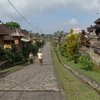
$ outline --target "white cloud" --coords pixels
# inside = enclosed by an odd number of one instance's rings
[[[54,16],[51,14],[55,14],[54,13],[59,11],[63,11],[63,10],[67,12],[65,13],[72,12],[76,13],[79,12],[87,12],[91,13],[95,12],[95,13],[100,10],[100,0],[9,0],[14,6],[24,17],[35,25],[33,21],[31,20],[35,18],[33,17],[40,17],[41,19],[41,16],[46,15],[48,14]],[[10,13],[16,20],[17,21],[20,23],[24,23],[25,26],[26,24],[22,19],[21,17],[9,3],[8,0],[0,0],[0,4],[4,9],[2,9],[0,6],[0,21],[1,19],[4,23],[5,22],[12,20],[13,21],[14,19],[10,17],[8,13]],[[78,17],[74,16],[71,18],[75,18],[77,19],[73,19],[70,21],[70,25],[69,25],[68,21],[69,22],[67,18],[66,17],[67,22],[65,22],[61,25],[66,28],[67,28],[71,25],[73,27],[74,23],[76,27],[76,24],[78,24],[77,18]],[[5,8],[7,11],[8,12],[4,11]],[[27,25],[27,26],[31,27],[28,25]],[[51,26],[54,27],[54,25]],[[58,22],[59,24],[59,19]]]
[[[70,24],[77,24],[78,23],[76,19],[73,18],[70,22]]]
[[[91,0],[82,0],[84,1],[76,0],[9,0],[18,10],[21,13],[27,16],[32,15],[37,15],[47,13],[51,13],[58,10],[64,9],[69,11],[73,11],[77,12],[78,10],[78,12],[87,11],[99,10],[100,8],[100,0],[92,0],[92,3]],[[16,13],[16,12],[11,6],[8,2],[8,0],[0,0],[0,5],[1,5],[11,13],[12,15],[17,16],[19,16]],[[1,10],[0,12],[1,14]]]

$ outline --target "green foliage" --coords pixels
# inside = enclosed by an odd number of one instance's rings
[[[0,45],[0,54],[3,50],[4,51],[3,47],[4,46]]]
[[[38,33],[31,33],[31,35],[37,38],[37,39],[41,37],[42,36]]]
[[[1,54],[0,59],[1,61],[13,59],[12,60],[15,58],[15,54],[7,50],[4,50]]]
[[[47,41],[51,41],[53,36],[51,35],[53,34],[45,34],[44,37]]]
[[[15,54],[11,52],[6,50],[5,53],[6,57],[7,55],[9,60],[10,59],[13,60],[15,58]]]
[[[83,84],[76,78],[73,76],[75,75],[73,75],[67,70],[65,70],[67,69],[60,64],[62,63],[59,63],[57,56],[52,48],[51,52],[52,50],[52,54],[54,67],[56,70],[60,80],[65,92],[65,96],[66,96],[68,100],[86,100],[88,96],[88,100],[99,100],[99,95],[97,95],[97,93],[93,90],[92,92],[90,88],[88,88]],[[66,63],[66,59],[64,57],[60,56],[59,57],[59,58],[64,65]],[[71,66],[75,65],[77,65],[72,63],[73,62],[69,62],[73,65]],[[77,68],[78,68],[78,66],[74,67]],[[95,74],[94,75],[95,77]],[[99,77],[99,74],[98,75]]]
[[[67,50],[66,51],[66,46],[62,44],[60,48],[60,52],[62,56],[67,57],[68,57]]]
[[[2,51],[0,47],[1,52],[0,50],[0,61],[11,60],[15,62],[18,61],[23,61],[23,56],[22,55],[17,53],[17,54],[12,52],[8,50],[4,50],[3,48]]]
[[[78,63],[79,61],[79,57],[82,55],[78,53],[77,53],[76,54],[75,53],[73,57],[74,63]]]
[[[0,61],[2,61],[2,55],[4,54],[4,50],[1,44],[0,46]]]
[[[58,31],[56,32],[52,35],[56,38],[58,38],[58,41],[61,42],[61,38],[65,36],[65,32],[63,31]]]
[[[79,61],[82,65],[82,66],[88,70],[91,70],[93,66],[93,64],[91,62],[91,58],[89,54],[88,54],[84,56],[81,56],[81,58],[80,56]]]
[[[66,37],[66,46],[68,54],[70,60],[72,60],[74,55],[76,52],[78,47],[77,46],[77,35],[72,33],[73,31],[71,29],[70,34],[70,35]]]
[[[53,41],[52,42],[53,46],[56,47],[57,47],[57,42]]]
[[[100,65],[98,65],[94,63],[92,63],[93,65],[92,70],[95,71],[96,71],[100,73]]]
[[[32,45],[31,44],[27,44],[27,46],[26,47],[22,46],[22,50],[24,52],[22,52],[24,57],[27,58],[28,58],[29,53],[32,51]]]
[[[0,61],[8,60],[13,59],[14,59],[14,53],[11,52],[7,50],[4,50],[2,45],[0,45]]]
[[[78,58],[80,57],[79,51],[79,47],[81,47],[81,44],[79,40],[78,42],[78,40],[80,36],[80,34],[73,34],[73,29],[71,29],[69,35],[67,35],[66,39],[66,43],[63,44],[66,44],[66,46],[62,44],[64,43],[59,42],[56,44],[59,44],[62,57],[63,56],[64,56],[70,60],[74,60],[75,63],[78,62]]]
[[[23,61],[24,59],[23,60],[23,55],[18,53],[17,53],[15,55],[14,61],[19,62],[19,61]]]
[[[24,57],[27,58],[29,57],[29,53],[32,52],[34,54],[32,55],[37,55],[38,49],[42,47],[45,43],[45,41],[39,42],[41,41],[36,41],[36,43],[35,43],[31,41],[31,43],[29,45],[28,43],[26,47],[23,46],[22,49],[23,53],[22,51]]]
[[[5,25],[9,28],[11,29],[16,28],[20,28],[20,25],[18,23],[14,22],[10,21],[12,22],[7,22]]]

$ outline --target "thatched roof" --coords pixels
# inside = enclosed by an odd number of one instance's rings
[[[10,35],[13,36],[23,37],[25,35],[19,30],[21,29],[13,29],[13,33]]]
[[[10,33],[13,31],[4,25],[5,24],[0,24],[0,35],[4,35],[2,36],[10,34]]]
[[[100,24],[100,18],[99,18],[95,21],[93,22],[96,24]]]
[[[12,36],[5,36],[2,38],[6,41],[10,41],[14,40]]]

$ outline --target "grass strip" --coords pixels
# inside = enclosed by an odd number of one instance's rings
[[[98,82],[100,82],[100,72],[90,70],[86,70],[80,63],[76,63],[76,64],[71,61],[68,61],[65,57],[61,56],[60,51],[57,51],[57,53],[59,57],[59,58],[61,61],[62,62],[67,65],[71,67],[72,68],[73,68],[78,71],[84,74],[97,81]]]
[[[25,64],[18,65],[4,70],[0,71],[0,78],[1,78],[16,71],[23,68],[29,64],[27,63],[23,63]]]
[[[100,98],[99,94],[96,93],[96,91],[88,87],[77,79],[76,77],[65,68],[62,66],[58,60],[58,59],[53,49],[52,47],[52,51],[51,49],[52,53],[54,67],[56,71],[61,82],[63,88],[65,92],[66,98],[68,98],[68,100],[99,100]]]

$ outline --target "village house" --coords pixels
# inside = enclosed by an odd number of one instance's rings
[[[73,33],[76,34],[82,33],[81,32],[81,31],[78,27],[77,29],[73,29]]]
[[[13,37],[15,46],[16,46],[16,50],[18,50],[15,52],[20,53],[22,52],[22,49],[21,38],[25,36],[23,35],[25,34],[21,33],[20,29],[12,29],[14,30],[12,34],[10,35]]]
[[[11,30],[3,24],[0,24],[0,44],[3,45],[4,45],[4,41],[6,35],[7,37],[10,33],[11,35]]]
[[[32,37],[30,33],[26,30],[24,29],[20,29],[21,33],[25,34],[24,35],[21,39],[22,45],[25,47],[29,44],[32,39]]]
[[[21,29],[10,29],[3,24],[0,24],[0,43],[4,48],[5,49],[10,49],[10,50],[14,48],[12,47],[16,47],[16,45],[18,49],[18,52],[22,51],[21,50],[21,45],[27,46],[25,45],[30,42],[32,40],[31,35],[28,31]],[[19,45],[18,47],[17,45]]]

